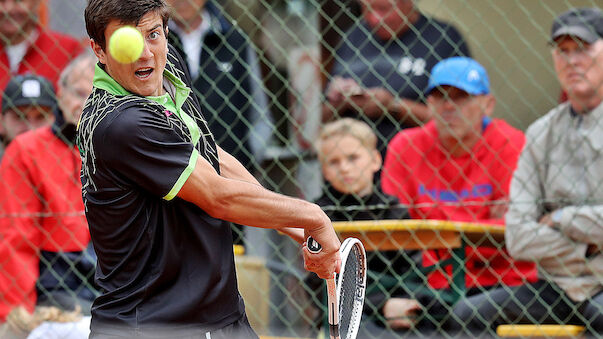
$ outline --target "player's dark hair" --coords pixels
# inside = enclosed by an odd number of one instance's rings
[[[106,47],[105,31],[110,22],[117,19],[121,24],[130,24],[136,26],[147,13],[157,11],[163,20],[163,28],[166,29],[170,14],[168,5],[162,0],[89,0],[84,13],[87,32],[90,38],[100,45],[104,51]]]

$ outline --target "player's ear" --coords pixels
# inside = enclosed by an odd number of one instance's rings
[[[107,63],[107,56],[105,52],[100,45],[94,39],[90,39],[90,44],[91,48],[98,59],[100,63],[105,64]]]

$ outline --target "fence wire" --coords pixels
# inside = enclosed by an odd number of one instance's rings
[[[169,26],[168,40],[186,59],[205,116],[218,144],[238,159],[267,189],[318,203],[334,222],[365,221],[356,233],[368,249],[369,272],[364,315],[359,334],[362,338],[454,337],[466,332],[495,338],[497,325],[532,324],[580,325],[593,337],[603,337],[603,240],[602,133],[603,24],[598,20],[598,42],[569,41],[570,51],[550,43],[553,19],[570,8],[602,7],[598,0],[420,0],[167,0],[174,8]],[[60,73],[80,52],[90,49],[83,18],[84,0],[0,1],[0,84],[3,88],[0,157],[0,338],[23,338],[43,331],[38,325],[48,321],[75,325],[71,328],[49,326],[45,330],[86,337],[91,303],[101,293],[94,282],[96,259],[88,231],[81,196],[79,155],[64,117],[55,118],[51,104],[12,98],[7,84],[21,75],[34,74],[44,77],[54,89],[39,81],[33,95],[26,78],[17,83],[22,97],[48,97],[61,101],[72,84],[61,82]],[[260,336],[325,337],[325,287],[321,280],[304,270],[298,243],[274,231],[232,224],[235,244],[245,251],[235,257],[238,281],[251,325]],[[551,118],[542,117],[573,95],[560,87],[555,66],[582,58],[589,54],[582,69],[593,76],[576,75],[598,95],[599,106],[587,118],[569,118],[569,108]],[[461,83],[442,83],[461,89],[460,94],[446,85],[427,91],[436,64],[451,57],[471,57],[482,65],[489,78],[488,93],[468,93]],[[371,223],[378,220],[405,220],[400,222]],[[428,220],[415,228],[413,220]]]

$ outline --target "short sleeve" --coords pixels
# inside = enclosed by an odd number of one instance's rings
[[[167,200],[173,199],[193,170],[199,154],[184,132],[185,124],[176,125],[156,111],[142,107],[133,107],[121,112],[95,141],[95,152],[98,161],[116,176],[118,180],[133,184]]]

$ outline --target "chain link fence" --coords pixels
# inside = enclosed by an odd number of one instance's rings
[[[477,334],[496,337],[496,325],[523,323],[579,324],[596,337],[601,326],[593,322],[601,319],[603,216],[599,209],[603,192],[598,178],[603,171],[601,153],[600,121],[589,121],[582,134],[594,156],[575,146],[572,161],[583,161],[585,169],[564,192],[543,193],[540,201],[514,201],[514,223],[536,223],[519,214],[522,205],[536,205],[535,219],[568,205],[575,209],[562,215],[562,223],[587,223],[587,229],[555,230],[558,235],[537,235],[514,241],[515,248],[505,249],[504,215],[510,194],[525,199],[520,190],[546,192],[552,176],[571,175],[573,163],[546,162],[557,166],[536,189],[541,164],[535,164],[523,181],[510,181],[522,148],[542,151],[540,135],[523,136],[529,126],[568,97],[560,88],[553,62],[555,49],[549,44],[551,24],[556,16],[573,7],[602,7],[598,0],[361,0],[233,0],[209,1],[188,0],[172,0],[175,10],[170,26],[169,40],[186,58],[203,110],[216,140],[223,148],[237,157],[265,187],[280,193],[318,202],[336,222],[364,220],[372,230],[357,231],[368,249],[369,277],[365,315],[359,337],[452,337],[478,323]],[[3,99],[1,132],[2,138],[0,217],[0,320],[6,322],[0,336],[23,337],[43,320],[61,320],[40,306],[53,306],[77,313],[62,312],[64,321],[73,321],[80,310],[85,316],[98,293],[93,281],[95,257],[86,228],[80,194],[77,153],[29,157],[23,151],[49,155],[55,147],[40,148],[23,134],[13,139],[11,119],[21,120],[25,130],[53,122],[52,112],[39,107],[34,114]],[[323,282],[304,271],[298,244],[275,231],[232,225],[235,238],[238,281],[252,326],[260,335],[310,338],[325,335]],[[84,0],[0,1],[1,80],[4,87],[16,74],[38,73],[57,86],[61,69],[82,50],[89,48],[83,20]],[[488,110],[490,124],[506,121],[510,128],[500,130],[504,143],[490,144],[484,132],[477,142],[485,144],[490,158],[486,164],[470,146],[464,162],[441,150],[436,137],[430,147],[412,141],[438,127],[426,123],[439,112],[428,109],[426,91],[434,64],[453,56],[470,56],[486,68],[495,105],[479,107],[481,116]],[[352,182],[337,185],[342,170],[328,178],[327,170],[367,145],[350,130],[321,136],[324,124],[349,116],[366,122],[377,138],[372,155],[387,169],[355,169],[355,179],[374,175],[374,186],[360,195]],[[505,301],[490,297],[501,310],[517,304],[515,311],[529,320],[510,317],[495,321],[476,304],[467,303],[465,313],[456,311],[467,297],[498,289],[509,292]],[[562,237],[572,253],[582,251],[582,257],[571,257],[534,239],[541,251],[523,251],[531,246],[527,240],[540,236]],[[70,35],[75,46],[58,41],[41,49],[34,40],[50,32]],[[397,157],[385,151],[395,134],[419,126],[403,142]],[[526,300],[514,295],[515,287],[528,284],[536,297]],[[594,55],[587,70],[603,75],[602,56]],[[413,221],[370,224],[375,219],[431,220],[411,227]],[[396,16],[402,19],[403,33],[396,39],[396,27],[384,24]],[[554,252],[543,260],[520,253]],[[580,206],[593,207],[593,214],[581,214]],[[70,138],[59,131],[60,142],[70,145]],[[325,149],[345,154],[333,160]],[[453,96],[452,92],[443,92],[442,101]],[[430,219],[459,222],[436,224]],[[528,315],[534,309],[544,310],[538,315]],[[384,191],[399,199],[389,201]],[[564,140],[550,142],[562,148]],[[382,234],[380,238],[370,238],[371,232]],[[341,186],[354,194],[337,191]],[[413,193],[430,199],[412,198]],[[462,111],[460,103],[451,109]]]

